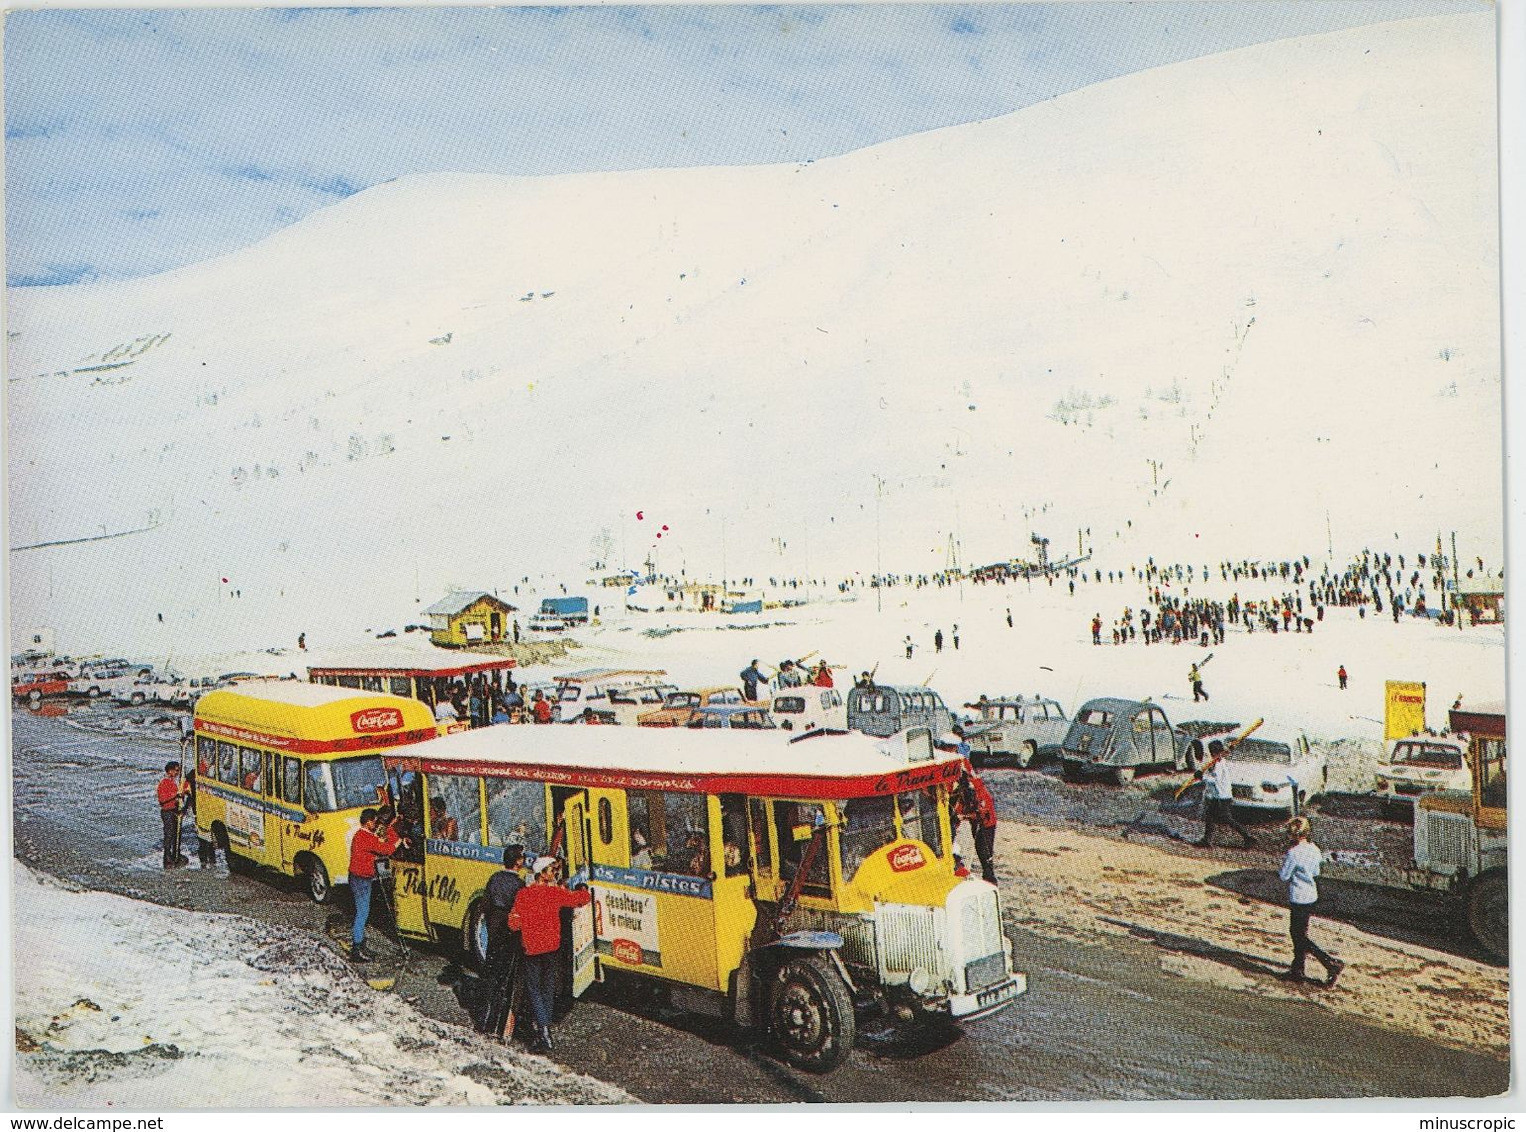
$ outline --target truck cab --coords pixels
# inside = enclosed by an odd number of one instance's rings
[[[1404,875],[1411,886],[1443,892],[1453,898],[1455,910],[1487,953],[1500,961],[1508,960],[1508,850],[1506,816],[1506,723],[1503,703],[1450,712],[1451,732],[1467,734],[1467,762],[1472,775],[1470,790],[1441,790],[1421,796],[1415,804],[1414,859]]]

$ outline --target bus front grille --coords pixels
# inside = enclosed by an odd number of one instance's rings
[[[1465,869],[1469,864],[1473,826],[1465,816],[1428,810],[1425,831],[1429,864]]]
[[[883,972],[909,973],[919,967],[935,974],[942,973],[946,966],[940,945],[937,918],[939,910],[923,906],[882,904],[877,907],[879,934],[880,966]]]

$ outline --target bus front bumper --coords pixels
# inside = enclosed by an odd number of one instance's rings
[[[972,1021],[1002,1010],[1027,991],[1027,975],[1019,972],[1004,980],[973,994],[951,995],[948,1000],[951,1017],[957,1021]]]

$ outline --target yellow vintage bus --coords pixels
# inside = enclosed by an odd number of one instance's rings
[[[399,929],[417,939],[459,941],[473,963],[486,958],[485,887],[510,844],[566,856],[573,881],[590,883],[596,899],[576,912],[566,949],[572,992],[579,995],[597,978],[660,980],[676,1005],[769,1031],[790,1063],[814,1072],[833,1069],[852,1047],[860,1014],[869,1010],[891,1025],[969,1020],[1001,1010],[1026,990],[1026,977],[1013,971],[996,887],[955,875],[948,799],[964,762],[934,748],[926,728],[879,740],[859,733],[817,732],[791,739],[765,732],[570,726],[478,729],[383,755],[401,819],[423,833],[392,861]]]
[[[318,904],[328,901],[334,885],[347,883],[349,840],[358,827],[360,810],[385,798],[384,772],[379,752],[437,737],[436,725],[428,708],[416,700],[285,681],[246,684],[205,694],[196,703],[194,718],[197,835],[223,851],[231,871],[267,866],[304,879],[307,892]]]

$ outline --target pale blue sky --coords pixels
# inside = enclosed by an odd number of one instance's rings
[[[1253,43],[1420,15],[1487,9],[1483,0],[1255,2],[770,7],[45,10],[7,13],[5,43],[7,276],[12,285],[65,283],[151,274],[246,246],[326,204],[387,179],[439,170],[522,174],[799,160],[837,154],[900,135],[1000,114],[1120,74]]]

